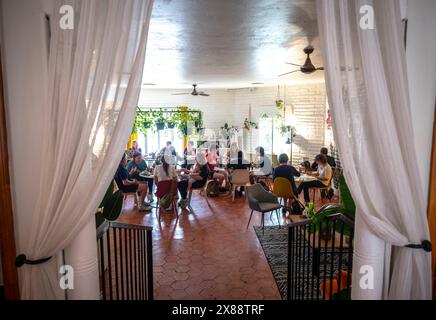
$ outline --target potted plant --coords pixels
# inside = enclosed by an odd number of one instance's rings
[[[155,125],[157,130],[163,130],[165,127],[165,119],[162,111],[155,111],[154,113],[155,121]]]
[[[96,218],[96,226],[99,226],[106,220],[112,221],[117,219],[122,211],[123,201],[123,194],[120,190],[114,191],[114,184],[115,183],[111,182],[108,188],[102,201],[97,210],[95,218]]]
[[[313,222],[311,232],[318,231],[320,232],[320,238],[324,240],[330,240],[332,237],[332,227],[331,223],[325,221],[328,216],[335,214],[340,213],[352,220],[354,220],[356,207],[346,183],[345,179],[342,174],[339,179],[339,185],[341,196],[341,204],[335,204],[331,203],[323,206],[316,212],[308,210],[307,218]],[[344,235],[350,235],[350,229],[348,225],[344,225]]]
[[[254,122],[250,121],[246,118],[245,117],[244,124],[244,129],[250,130],[252,128],[256,128],[256,129],[258,128],[258,124]]]
[[[280,99],[279,99],[275,101],[276,108],[279,110],[283,110],[284,106],[284,101]]]

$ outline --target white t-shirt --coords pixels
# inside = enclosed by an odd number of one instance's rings
[[[177,178],[177,173],[174,167],[175,166],[169,165],[168,170],[168,176],[166,173],[164,169],[162,164],[158,165],[157,165],[154,170],[154,176],[157,177],[158,182],[162,181],[173,180],[176,176]]]

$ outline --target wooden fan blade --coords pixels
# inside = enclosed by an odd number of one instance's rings
[[[189,95],[192,93],[174,93],[171,95]]]
[[[324,70],[324,67],[319,67],[317,68],[315,69],[317,70]]]
[[[203,92],[199,92],[201,93],[198,93],[198,95],[205,96],[210,96],[210,95]]]
[[[301,70],[296,70],[282,74],[278,75],[278,77],[279,77],[293,73],[298,72]]]
[[[292,66],[302,67],[302,65],[300,65],[288,62],[285,62],[285,64],[294,65]]]

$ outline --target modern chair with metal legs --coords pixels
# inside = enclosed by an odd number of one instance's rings
[[[279,226],[280,228],[280,224],[279,215],[277,210],[282,208],[282,205],[278,202],[278,198],[273,194],[265,190],[261,184],[256,184],[251,186],[247,186],[246,189],[247,196],[250,209],[252,210],[250,216],[247,226],[247,230],[248,228],[254,211],[261,212],[262,214],[262,230],[264,234],[264,219],[265,213],[276,211],[276,214]]]

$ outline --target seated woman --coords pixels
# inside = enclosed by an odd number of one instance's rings
[[[297,190],[296,184],[294,178],[295,176],[299,178],[300,174],[296,168],[289,164],[288,163],[289,159],[288,155],[283,153],[284,154],[280,154],[278,159],[279,161],[279,166],[276,167],[273,171],[273,181],[278,177],[286,178],[290,181],[291,185],[294,195],[298,195]],[[290,203],[286,203],[286,201],[290,199],[285,199],[285,207],[290,205]]]
[[[304,190],[304,199],[306,204],[310,202],[309,189],[315,187],[321,187],[319,188],[327,187],[328,182],[332,174],[332,169],[327,162],[327,157],[323,154],[318,154],[315,159],[318,167],[317,173],[313,175],[319,179],[311,181],[303,181],[300,185],[297,190],[299,195]]]
[[[142,157],[142,153],[135,153],[132,160],[127,164],[126,168],[131,178],[133,178],[139,181],[147,181],[148,187],[148,192],[147,196],[149,201],[153,203],[153,179],[151,178],[145,178],[140,176],[140,173],[148,169],[148,167],[146,163]]]
[[[139,198],[138,210],[143,211],[150,211],[151,207],[148,205],[144,205],[144,200],[147,193],[148,188],[146,184],[138,184],[137,180],[130,178],[127,169],[124,167],[127,163],[126,156],[124,153],[117,170],[115,174],[114,179],[119,189],[124,193],[134,193],[139,192],[140,197]]]
[[[204,187],[207,181],[209,174],[209,169],[207,165],[207,161],[205,155],[199,152],[196,156],[196,163],[194,168],[192,172],[184,168],[180,169],[178,173],[183,173],[188,175],[188,179],[183,179],[178,182],[178,189],[180,193],[181,197],[179,204],[183,209],[188,205],[187,200],[187,196],[191,189],[196,189]]]
[[[177,172],[175,168],[167,162],[165,156],[162,156],[160,160],[160,164],[155,167],[153,179],[155,184],[158,186],[159,182],[166,181],[173,181],[174,185],[178,184],[177,183]],[[158,198],[162,198],[164,194],[169,192],[171,190],[169,189],[167,190],[157,190],[157,196]],[[165,210],[170,211],[171,212],[172,208],[171,206]]]
[[[139,146],[136,140],[135,139],[132,143],[132,148],[129,149],[129,155],[132,159],[133,157],[133,155],[138,153],[142,153],[141,147],[140,149]]]
[[[257,159],[254,165],[255,167],[253,174],[259,176],[263,176],[270,175],[272,172],[272,162],[270,158],[265,155],[265,152],[263,147],[260,146],[255,149]]]
[[[209,149],[209,153],[208,151],[206,155],[207,163],[210,172],[209,174],[209,178],[215,180],[219,183],[221,193],[222,192],[226,190],[223,186],[223,182],[225,182],[225,186],[229,185],[228,184],[228,175],[226,171],[224,170],[216,170],[216,167],[220,160],[217,148],[215,144],[212,144]]]

